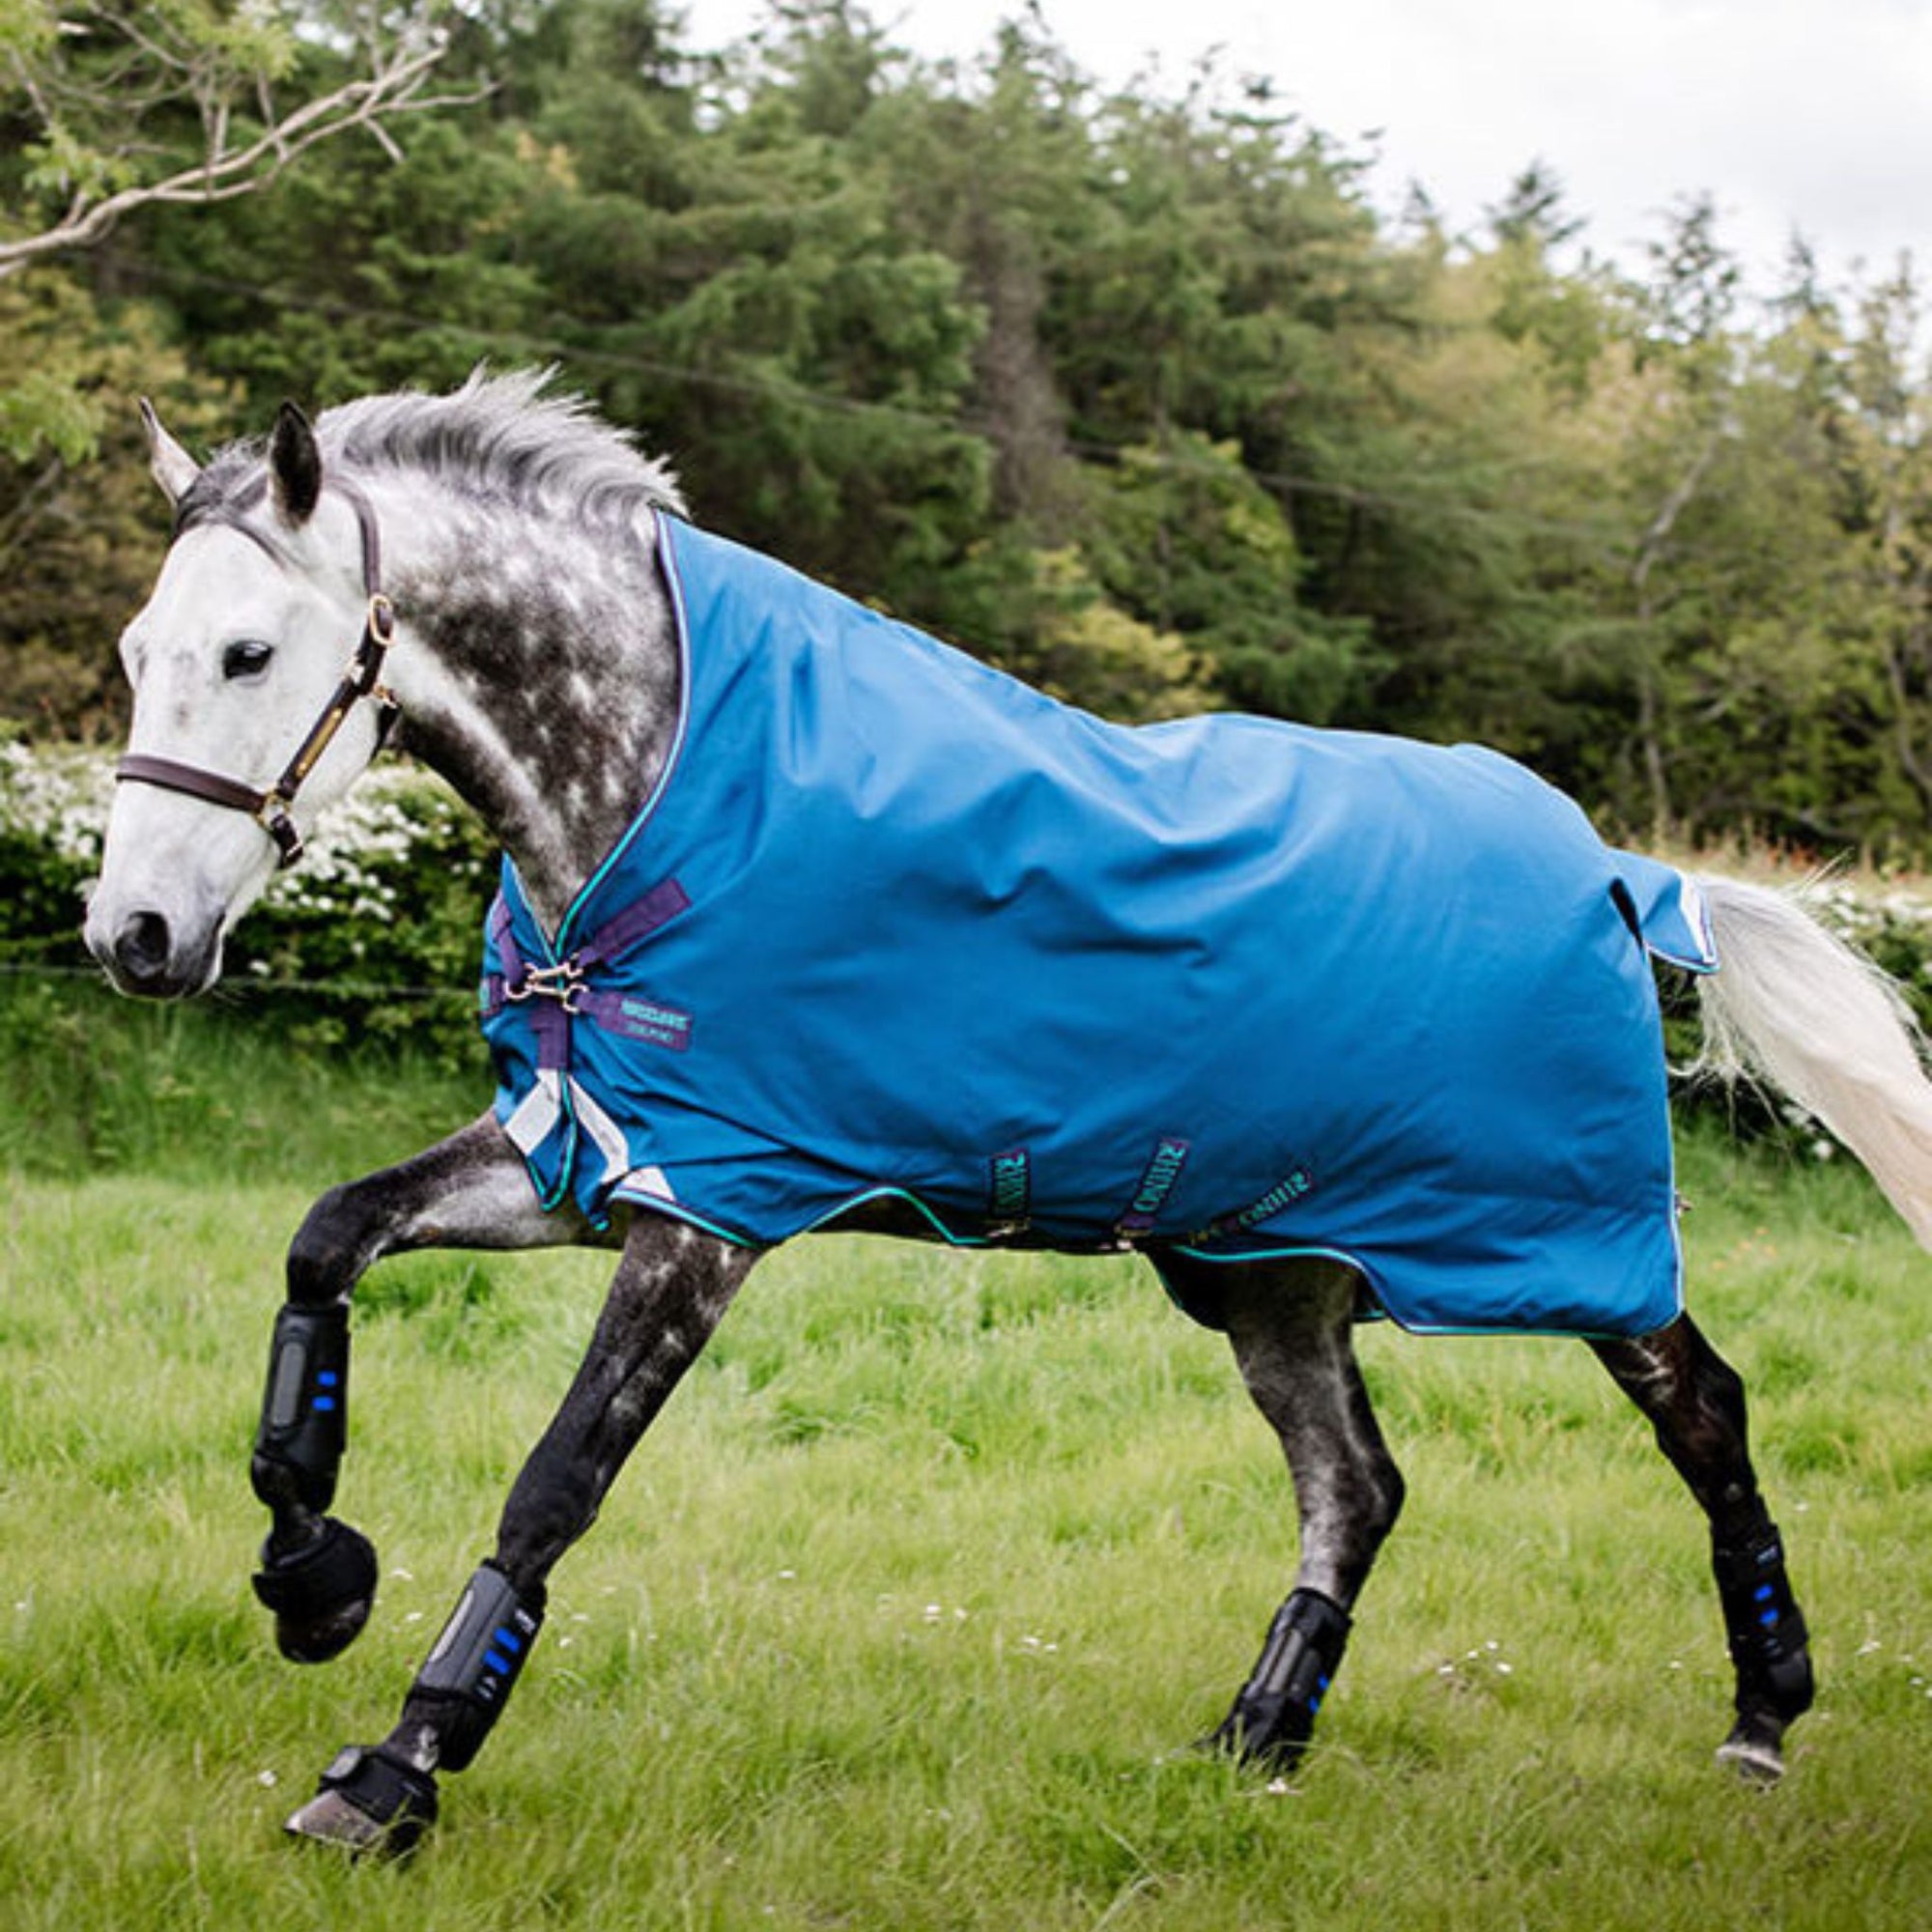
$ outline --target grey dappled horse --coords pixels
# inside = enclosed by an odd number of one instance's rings
[[[86,926],[89,945],[122,991],[154,999],[194,995],[218,979],[224,934],[373,759],[391,728],[478,811],[512,858],[533,912],[553,931],[674,757],[683,676],[667,592],[643,535],[658,508],[677,506],[672,479],[574,403],[543,396],[540,377],[477,378],[455,396],[369,398],[309,421],[285,408],[266,443],[235,446],[201,469],[147,411],[155,473],[176,509],[176,535],[153,596],[123,641],[135,719]],[[289,1658],[316,1662],[338,1654],[367,1619],[378,1571],[367,1541],[328,1514],[346,1433],[350,1299],[362,1273],[386,1255],[432,1246],[507,1249],[591,1242],[619,1250],[614,1280],[578,1376],[509,1492],[494,1553],[469,1583],[383,1745],[344,1750],[289,1829],[355,1849],[406,1847],[436,1815],[436,1774],[468,1766],[495,1722],[538,1633],[551,1569],[593,1520],[610,1484],[749,1273],[757,1251],[644,1206],[620,1206],[600,1230],[568,1199],[547,1210],[506,1128],[490,1111],[436,1147],[320,1199],[292,1242],[253,1463],[254,1490],[272,1515],[256,1586]],[[1299,1510],[1295,1582],[1214,1742],[1271,1770],[1296,1761],[1342,1652],[1353,1606],[1404,1498],[1352,1354],[1359,1277],[1334,1259],[1208,1262],[1160,1240],[1140,1243],[1179,1304],[1227,1331],[1247,1388],[1283,1443]],[[1889,988],[1781,895],[1731,882],[1701,881],[1724,969],[1703,988],[1714,1035],[1814,1111],[1861,1155],[1923,1240],[1932,1225],[1932,1096]],[[1654,1334],[1590,1343],[1705,1511],[1735,1675],[1735,1723],[1719,1753],[1755,1777],[1781,1773],[1783,1732],[1813,1695],[1805,1632],[1748,1456],[1742,1382],[1685,1315]],[[842,1224],[929,1237],[928,1222],[874,1201]]]

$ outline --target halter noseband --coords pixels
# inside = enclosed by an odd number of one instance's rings
[[[360,490],[337,480],[329,485],[349,499],[358,519],[367,604],[362,634],[340,682],[278,778],[265,790],[220,774],[165,757],[132,753],[121,757],[114,772],[117,781],[138,781],[248,813],[275,842],[279,868],[290,867],[302,856],[303,842],[291,811],[298,793],[355,706],[363,698],[374,697],[379,704],[378,746],[385,739],[399,713],[394,697],[379,681],[394,631],[394,608],[380,587],[381,566],[380,537],[372,507]],[[218,518],[268,548],[265,538],[231,512]]]

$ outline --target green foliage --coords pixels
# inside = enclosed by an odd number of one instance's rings
[[[509,132],[427,115],[412,128],[408,164],[399,168],[372,142],[319,152],[274,189],[217,212],[187,211],[155,221],[154,262],[185,331],[202,361],[240,384],[257,412],[270,411],[285,396],[319,404],[385,388],[453,386],[501,338],[538,329],[545,311],[542,291],[513,259],[507,237],[544,181],[542,157],[519,149]]]
[[[26,724],[43,739],[118,736],[126,727],[126,698],[113,642],[143,599],[161,556],[166,527],[159,496],[151,480],[133,398],[144,392],[161,399],[185,437],[205,437],[233,411],[233,392],[191,370],[168,339],[166,317],[147,302],[103,303],[69,273],[43,269],[0,282],[0,718]]]
[[[1306,571],[1292,526],[1281,505],[1244,468],[1234,443],[1211,443],[1196,433],[1181,433],[1162,447],[1127,448],[1117,466],[1094,479],[1094,549],[1103,579],[1127,609],[1189,644],[1213,670],[1215,683],[1234,706],[1319,724],[1332,722],[1358,703],[1366,688],[1367,626],[1347,619],[1326,619],[1298,606],[1292,592]]]
[[[1211,707],[1214,692],[1208,668],[1183,637],[1140,619],[1094,582],[1086,557],[1076,549],[1037,550],[1011,533],[968,554],[952,574],[948,604],[953,623],[991,658],[1044,691],[1125,722],[1138,723],[1187,715]]]
[[[1113,98],[1086,78],[1036,19],[1007,24],[978,62],[923,66],[853,0],[779,6],[743,44],[699,54],[664,0],[543,0],[463,9],[445,63],[452,85],[489,95],[413,112],[401,158],[373,139],[326,142],[255,195],[126,222],[69,270],[0,281],[0,711],[45,735],[110,735],[119,723],[105,641],[132,607],[157,540],[126,399],[154,388],[198,439],[259,430],[285,394],[318,406],[382,386],[448,384],[478,361],[548,361],[678,468],[700,518],[1100,711],[1131,720],[1207,704],[1495,745],[1525,757],[1622,834],[1694,841],[1743,834],[1891,861],[1932,852],[1932,500],[1918,297],[1908,274],[1829,290],[1801,251],[1774,306],[1753,308],[1709,200],[1683,200],[1662,219],[1641,277],[1615,274],[1581,246],[1582,217],[1538,162],[1506,183],[1483,236],[1452,244],[1425,205],[1390,223],[1366,202],[1355,156],[1218,65]],[[252,62],[298,56],[292,86],[341,78],[351,42],[287,33],[294,14],[180,1],[161,25],[206,63],[212,101]],[[74,122],[66,160],[14,99],[21,144],[0,174],[25,221],[39,178],[111,163],[115,143]],[[61,57],[49,9],[14,0],[0,34],[30,67]]]
[[[489,1098],[488,1071],[473,1045],[461,1065],[451,1044],[432,1028],[390,1027],[380,1035],[355,1031],[327,1039],[287,994],[245,993],[192,1007],[137,1007],[117,999],[93,975],[0,972],[0,1050],[15,1069],[0,1132],[0,1164],[54,1180],[130,1170],[201,1184],[251,1172],[274,1178],[299,1173],[336,1179],[410,1152],[472,1119]]]

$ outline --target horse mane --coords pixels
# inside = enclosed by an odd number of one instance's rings
[[[406,471],[428,476],[466,496],[589,524],[626,523],[647,508],[684,509],[671,468],[639,451],[629,435],[603,422],[581,395],[544,393],[556,372],[545,367],[493,375],[480,366],[460,388],[446,395],[400,392],[364,398],[329,409],[316,422],[326,469],[333,462],[353,472]],[[259,493],[267,443],[256,439],[227,446],[213,457],[178,508],[178,529],[237,508]]]

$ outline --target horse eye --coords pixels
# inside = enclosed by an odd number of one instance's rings
[[[273,647],[262,640],[242,639],[227,643],[222,654],[222,675],[229,680],[243,679],[258,675],[266,669],[273,654]]]

